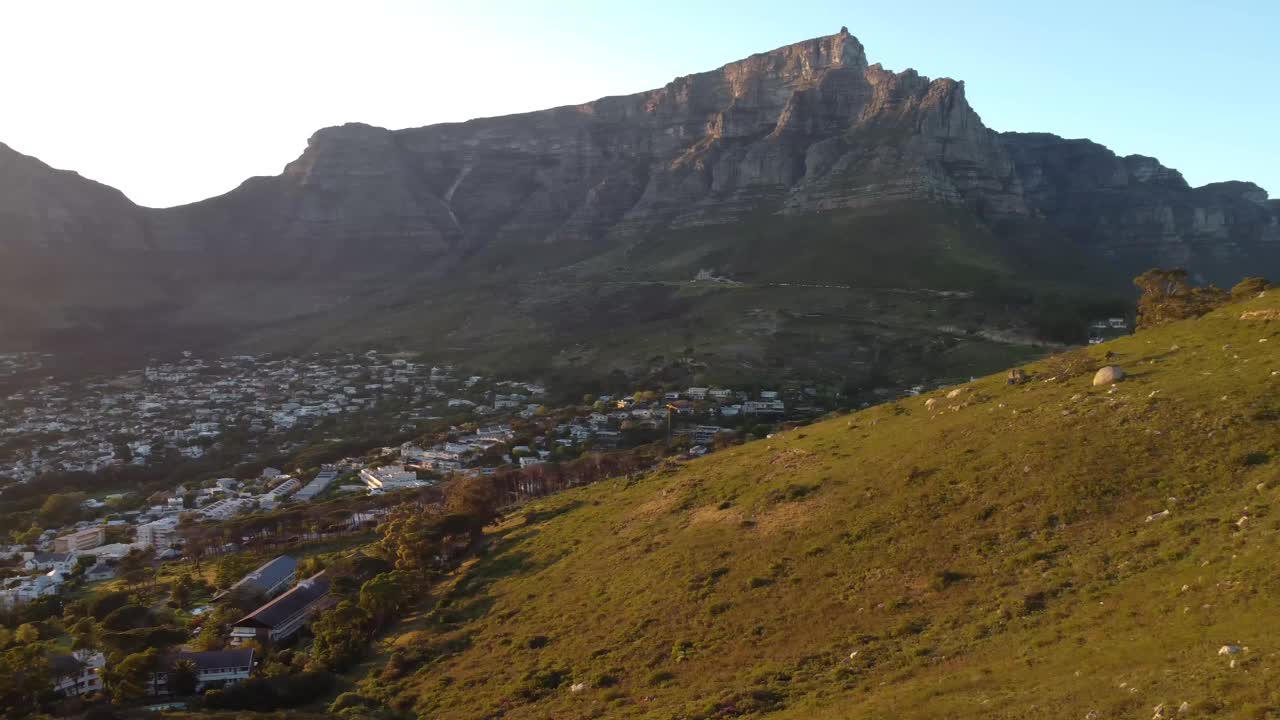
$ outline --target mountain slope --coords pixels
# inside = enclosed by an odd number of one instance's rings
[[[302,155],[277,176],[252,178],[228,194],[163,211],[138,208],[113,190],[0,148],[0,253],[10,277],[0,302],[0,345],[40,347],[75,339],[94,352],[126,332],[140,352],[155,346],[205,344],[254,350],[290,350],[358,344],[500,356],[539,337],[554,349],[583,346],[588,353],[615,354],[623,368],[691,345],[684,337],[653,346],[611,346],[593,329],[559,321],[582,314],[615,317],[609,326],[623,332],[631,320],[612,311],[661,297],[656,308],[684,307],[735,338],[752,331],[747,313],[792,311],[786,294],[725,313],[670,291],[705,268],[749,282],[840,285],[875,294],[879,305],[901,290],[984,292],[1001,296],[950,324],[1035,334],[1036,299],[1076,311],[1077,297],[1128,293],[1127,278],[1154,265],[1185,265],[1201,280],[1223,283],[1280,263],[1280,204],[1247,182],[1194,188],[1152,158],[1118,157],[1099,145],[1047,135],[1000,134],[986,127],[965,97],[964,83],[871,65],[862,44],[844,28],[837,34],[804,41],[681,78],[655,90],[542,111],[394,131],[357,124],[316,131]],[[615,280],[652,284],[610,306]],[[905,319],[924,327],[947,308],[926,308]],[[773,339],[748,353],[754,362],[787,344]],[[836,293],[822,300],[825,307],[851,307],[850,296]],[[852,313],[858,322],[879,321],[877,310]],[[711,348],[724,357],[737,342]],[[546,352],[538,361],[543,369],[556,363]]]
[[[1280,372],[1274,345],[1280,341],[1280,294],[1088,349],[1129,371],[1125,383],[1092,388],[1090,373],[1067,377],[1058,360],[1030,367],[1037,377],[1016,387],[995,375],[934,396],[913,398],[781,434],[633,480],[615,480],[560,495],[526,509],[493,533],[494,546],[440,599],[426,626],[391,640],[392,660],[362,683],[362,692],[397,708],[433,718],[713,718],[761,714],[776,718],[1149,717],[1160,703],[1169,717],[1185,701],[1198,717],[1263,717],[1280,707],[1273,627],[1280,600],[1273,564],[1279,535],[1273,504],[1280,489]],[[1218,655],[1225,645],[1240,645],[1239,655]],[[1272,318],[1242,320],[1245,310]]]

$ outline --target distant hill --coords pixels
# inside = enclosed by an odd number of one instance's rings
[[[1266,717],[1276,712],[1278,580],[1280,452],[1280,293],[1262,298],[1030,366],[1026,384],[1007,385],[1004,373],[786,432],[634,479],[618,479],[561,494],[524,508],[492,534],[493,548],[462,573],[429,615],[389,642],[386,666],[377,663],[357,691],[401,711],[434,718],[981,718]],[[1091,366],[1117,364],[1129,377],[1117,385],[1093,386]]]
[[[124,337],[139,348],[188,344],[290,350],[357,344],[448,351],[501,364],[519,347],[522,362],[541,367],[638,369],[656,354],[669,359],[690,347],[714,365],[752,370],[811,357],[793,347],[836,344],[874,355],[901,351],[914,369],[923,356],[902,343],[931,343],[941,325],[1045,335],[1041,300],[1077,313],[1076,299],[1127,294],[1127,279],[1153,265],[1186,265],[1199,280],[1225,283],[1280,263],[1280,203],[1249,182],[1193,187],[1152,157],[1120,157],[1090,141],[990,131],[966,101],[963,83],[870,65],[861,43],[843,28],[839,33],[787,46],[673,81],[661,89],[531,113],[394,131],[358,124],[320,130],[279,176],[252,178],[224,196],[164,211],[139,208],[113,190],[0,147],[0,345],[96,349]],[[978,302],[900,306],[902,291],[979,292]],[[900,333],[809,326],[804,316],[840,317],[868,328],[886,322]],[[688,287],[703,269],[743,283],[743,287]],[[1010,348],[968,338],[976,355],[1006,355]],[[826,285],[800,297],[787,287]],[[859,377],[893,370],[854,368]]]

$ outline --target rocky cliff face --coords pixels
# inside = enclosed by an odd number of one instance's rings
[[[1189,267],[1204,279],[1228,284],[1243,275],[1280,269],[1280,202],[1269,201],[1263,188],[1248,182],[1225,182],[1192,189],[1177,171],[1163,166],[1154,158],[1136,155],[1120,157],[1101,145],[1085,140],[1065,140],[1054,135],[1006,133],[999,138],[1014,161],[1030,210],[1094,252],[1133,271],[1156,265]]]
[[[317,131],[304,153],[278,176],[250,179],[233,192],[192,205],[156,211],[137,208],[118,192],[0,148],[0,248],[12,267],[47,269],[44,304],[75,307],[103,291],[97,277],[118,273],[128,287],[117,295],[120,301],[222,309],[224,295],[241,302],[266,288],[313,287],[321,279],[333,296],[405,274],[463,283],[476,268],[559,268],[676,230],[737,224],[762,215],[801,218],[833,212],[892,213],[912,202],[952,208],[995,233],[1042,226],[1025,238],[1065,238],[1103,262],[1138,270],[1157,264],[1181,264],[1219,282],[1279,257],[1278,203],[1247,182],[1190,188],[1177,173],[1144,156],[1119,157],[1095,143],[1046,135],[999,134],[987,128],[966,100],[963,83],[870,65],[862,45],[844,28],[838,34],[809,40],[676,80],[657,90],[531,113],[394,131],[356,124]],[[298,293],[261,309],[223,312],[227,324],[262,322],[325,308],[311,297],[291,308]]]

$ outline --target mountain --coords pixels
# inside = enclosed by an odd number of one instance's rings
[[[489,549],[446,581],[427,614],[415,614],[387,639],[347,701],[430,718],[733,718],[1148,718],[1199,717],[1268,717],[1277,709],[1274,619],[1280,608],[1280,584],[1273,566],[1280,544],[1275,507],[1280,466],[1280,367],[1272,345],[1280,341],[1280,294],[1270,291],[1262,298],[1029,366],[1030,381],[1009,386],[1004,373],[790,430],[693,460],[560,493],[516,511],[491,532]],[[1094,386],[1094,367],[1118,364],[1129,376],[1119,384]]]
[[[394,131],[357,124],[320,130],[281,175],[250,179],[229,194],[164,211],[139,208],[108,188],[0,149],[0,248],[14,276],[39,278],[4,297],[5,335],[7,345],[94,345],[125,332],[142,344],[194,342],[259,349],[295,349],[356,343],[451,351],[508,363],[511,348],[537,346],[535,367],[600,364],[633,370],[655,351],[668,359],[688,349],[715,356],[711,364],[755,367],[792,359],[792,342],[849,345],[876,356],[908,339],[985,345],[977,330],[1046,339],[1045,297],[1124,296],[1127,278],[1153,265],[1185,265],[1201,279],[1228,283],[1261,267],[1280,267],[1280,203],[1246,182],[1194,188],[1152,158],[1117,156],[1093,142],[990,131],[966,101],[963,83],[870,65],[861,43],[844,29],[835,35],[809,40],[676,80],[657,90],[524,114]],[[865,330],[834,322],[816,332],[797,317],[844,317]],[[700,269],[741,284],[690,287]],[[643,349],[633,338],[665,333]],[[853,351],[816,364],[855,360]],[[904,292],[921,300],[903,308]]]

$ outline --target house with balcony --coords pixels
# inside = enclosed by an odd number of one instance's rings
[[[194,665],[196,673],[196,692],[236,684],[250,677],[253,669],[254,650],[250,648],[201,652],[179,652],[164,658],[160,665],[164,670],[153,673],[153,680],[150,690],[152,695],[170,694],[169,676],[178,661],[189,661]]]

